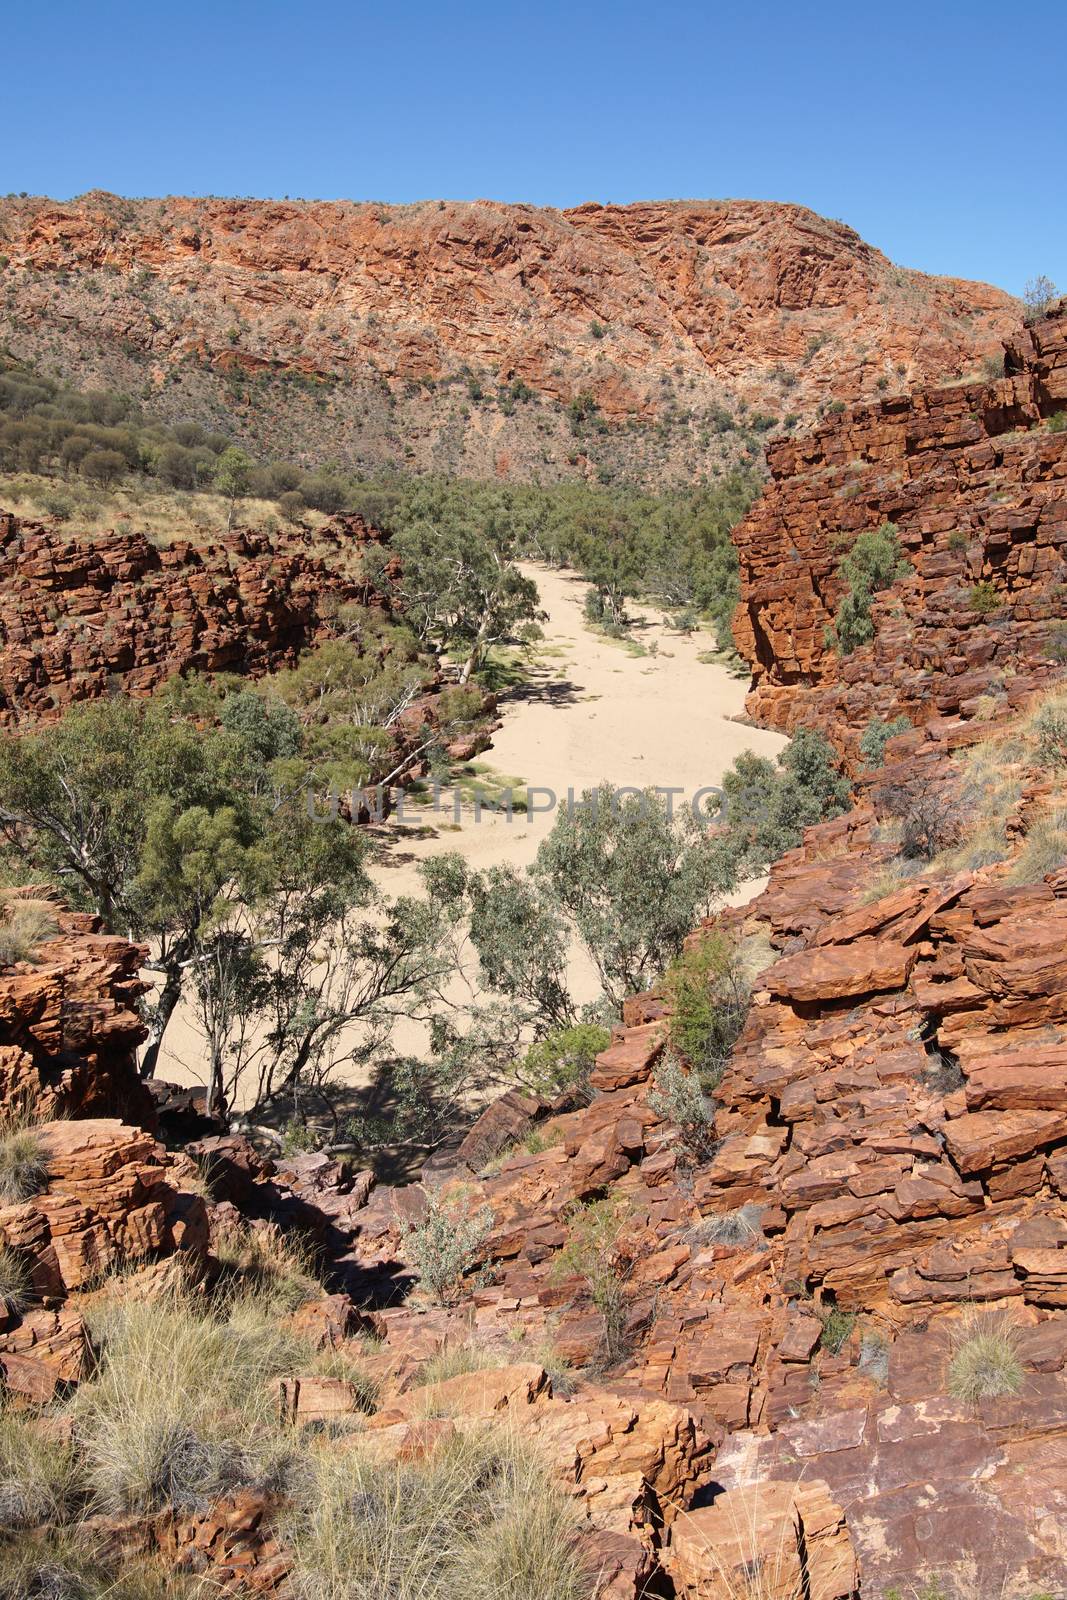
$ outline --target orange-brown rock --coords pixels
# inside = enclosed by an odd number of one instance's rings
[[[98,918],[68,911],[58,900],[52,908],[57,930],[33,951],[33,959],[0,972],[0,1106],[27,1109],[39,1115],[114,1116],[155,1128],[155,1106],[136,1071],[135,1051],[146,1031],[135,1006],[145,987],[138,974],[145,952],[123,938],[102,934]]]
[[[384,605],[383,597],[358,573],[360,553],[386,537],[357,516],[339,517],[317,534],[293,531],[268,535],[239,528],[216,543],[174,542],[160,550],[139,532],[82,535],[0,514],[0,723],[48,720],[73,702],[98,698],[119,689],[143,697],[171,677],[192,671],[260,673],[293,663],[300,650],[326,636],[339,602]]]
[[[904,715],[915,724],[972,712],[982,695],[999,692],[1010,675],[1016,694],[1056,672],[1067,542],[1067,432],[1049,430],[1048,421],[1064,410],[1067,385],[1067,306],[1019,331],[1006,348],[1006,377],[888,399],[832,417],[806,437],[774,444],[767,450],[772,482],[733,536],[740,556],[742,597],[734,625],[738,646],[755,675],[747,709],[756,721],[790,731],[801,725],[821,727],[853,762],[867,721]],[[840,561],[858,534],[888,521],[897,527],[908,574],[873,599],[874,640],[842,657],[826,637],[845,589]],[[971,598],[980,584],[981,606]]]
[[[164,1151],[149,1134],[113,1119],[84,1119],[44,1123],[36,1131],[47,1170],[47,1186],[33,1198],[0,1206],[0,1234],[4,1243],[27,1259],[34,1289],[40,1296],[63,1297],[115,1269],[180,1250],[196,1262],[207,1247],[207,1219],[203,1201],[196,1195],[179,1193],[170,1185]]]
[[[256,435],[284,455],[318,443],[328,407],[328,456],[440,470],[444,451],[450,470],[485,476],[546,470],[564,476],[576,451],[564,407],[588,393],[610,423],[676,416],[679,396],[698,427],[718,429],[722,410],[813,418],[820,403],[876,395],[878,383],[913,384],[964,374],[1010,330],[1015,303],[996,288],[899,270],[847,227],[795,206],[743,201],[585,205],[566,211],[490,202],[429,202],[412,206],[184,199],[134,202],[96,193],[66,204],[38,198],[0,201],[0,240],[16,312],[9,335],[17,355],[43,353],[98,383],[138,368],[156,389],[159,410],[183,417],[206,394],[224,400],[254,381]],[[467,387],[472,372],[484,388],[521,382],[534,397],[496,409],[487,427]],[[667,464],[651,450],[631,466],[655,474]],[[291,375],[299,381],[271,388],[269,379]]]
[[[720,1494],[712,1505],[686,1514],[673,1527],[666,1565],[679,1593],[691,1600],[732,1600],[755,1581],[762,1600],[794,1600],[797,1595],[818,1595],[824,1600],[849,1600],[858,1590],[858,1567],[842,1509],[834,1500],[825,1482],[817,1478],[794,1482],[758,1482],[737,1486]]]

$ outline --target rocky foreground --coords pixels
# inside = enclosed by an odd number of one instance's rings
[[[663,995],[636,996],[594,1072],[589,1105],[505,1095],[414,1184],[394,1189],[321,1153],[266,1160],[242,1136],[209,1128],[179,1141],[172,1109],[138,1115],[129,1052],[137,1038],[135,951],[74,921],[0,982],[5,1085],[75,1119],[44,1124],[48,1190],[0,1210],[0,1235],[30,1260],[39,1303],[6,1319],[0,1361],[13,1402],[34,1407],[91,1372],[85,1296],[100,1267],[131,1272],[131,1292],[152,1296],[182,1263],[188,1281],[211,1283],[228,1230],[308,1227],[325,1251],[332,1293],[295,1313],[315,1347],[359,1347],[376,1392],[371,1409],[352,1379],[294,1367],[277,1384],[286,1424],[422,1463],[489,1416],[537,1442],[578,1508],[601,1596],[787,1600],[911,1594],[1030,1596],[1067,1591],[1067,744],[1063,678],[1053,635],[1067,534],[1060,435],[1046,428],[1062,394],[1061,318],[1032,328],[1017,372],[991,387],[916,397],[902,413],[856,411],[807,446],[817,465],[789,480],[778,455],[776,485],[741,533],[756,708],[786,727],[813,720],[838,735],[857,773],[854,809],[809,831],[752,904],[719,917],[716,930],[762,956],[747,1020],[717,1090],[713,1124],[699,1132],[670,1122],[656,1087],[671,1023]],[[113,1523],[108,1535],[131,1548],[148,1545],[242,1593],[291,1593],[291,1562],[278,1495],[260,1485],[197,1510]],[[826,530],[876,525],[892,511],[914,573],[878,600],[878,631],[853,676],[820,645],[833,600]],[[407,1225],[448,1204],[487,1223],[464,1282],[434,1299],[417,1280]],[[966,1395],[949,1371],[974,1329],[996,1334],[1018,1371],[997,1396]],[[884,763],[862,772],[855,745],[866,720],[905,710],[918,725],[887,743]],[[987,576],[1004,600],[1004,619],[962,617],[952,586]],[[428,1360],[474,1347],[486,1365],[419,1384]],[[760,577],[754,550],[770,568],[773,519],[788,520],[793,554]],[[594,1257],[573,1247],[582,1222],[596,1227]],[[994,399],[1013,426],[990,435]]]

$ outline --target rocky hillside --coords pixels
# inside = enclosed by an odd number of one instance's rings
[[[739,553],[742,599],[734,624],[738,648],[752,667],[754,686],[747,707],[756,721],[790,731],[799,725],[818,726],[852,755],[870,717],[918,722],[945,715],[974,714],[979,702],[1022,674],[1035,686],[1057,669],[1067,650],[1063,588],[1067,573],[1067,306],[1021,330],[1007,344],[1004,376],[991,382],[958,384],[855,409],[828,420],[804,439],[773,444],[767,453],[772,482],[733,536]],[[872,600],[874,639],[842,656],[826,637],[847,586],[840,566],[858,535],[888,522],[894,524],[909,571]]]
[[[441,1537],[433,1505],[468,1450],[533,1447],[576,1520],[547,1522],[551,1500],[521,1507],[540,1548],[580,1551],[583,1573],[532,1591],[575,1600],[890,1600],[1032,1600],[1067,1593],[1067,682],[1053,649],[1064,507],[1060,432],[1047,429],[1063,395],[1062,318],[1049,319],[1012,350],[1005,380],[855,413],[815,437],[810,474],[782,472],[741,540],[759,707],[782,722],[819,721],[854,755],[860,723],[904,708],[909,720],[856,777],[853,809],[808,831],[753,902],[693,932],[743,950],[755,975],[746,1018],[709,1103],[695,1113],[667,995],[633,996],[584,1093],[549,1101],[511,1091],[401,1188],[326,1152],[265,1155],[237,1131],[208,1127],[170,1151],[108,1101],[66,1100],[77,1119],[38,1125],[38,1188],[0,1206],[1,1260],[19,1259],[30,1287],[0,1307],[0,1369],[21,1443],[59,1436],[96,1494],[94,1530],[113,1552],[162,1552],[172,1572],[206,1574],[233,1593],[293,1600],[322,1578],[321,1520],[350,1563],[404,1530],[405,1505],[419,1506],[418,1537]],[[85,1083],[87,1021],[116,1041],[111,1077],[132,1043],[133,947],[64,922],[64,936],[11,963],[0,982],[0,1047],[18,1050],[16,1083],[50,1117],[56,1082]],[[202,1386],[222,1383],[206,1363],[191,1382],[156,1340],[153,1357],[186,1410],[169,1411],[166,1460],[130,1514],[130,1471],[106,1454],[93,1418],[121,1427],[144,1321],[188,1339],[207,1309],[227,1367],[248,1362],[249,1328],[273,1364],[220,1394],[243,1432],[224,1474],[191,1423]],[[899,675],[881,643],[893,598],[878,597],[866,673],[846,682],[820,642],[836,601],[815,570],[833,530],[877,527],[893,511],[908,566]],[[480,1547],[514,1511],[498,1462],[479,1467],[446,1527],[475,1524]],[[327,1293],[296,1274],[285,1248],[301,1229],[315,1239]],[[958,601],[964,577],[1012,606],[1006,627]],[[16,1505],[31,1542],[59,1513],[41,1494]],[[255,1439],[264,1433],[299,1471],[257,1466]],[[75,1029],[26,1043],[41,1007]],[[774,567],[773,518],[788,518],[790,543]],[[486,1473],[506,1507],[481,1508]],[[70,933],[88,950],[71,979]],[[286,1274],[292,1295],[268,1301],[268,1286]]]
[[[266,454],[309,461],[339,458],[353,469],[400,468],[550,481],[575,474],[690,483],[716,465],[758,453],[766,430],[808,424],[829,406],[975,371],[1015,323],[1015,302],[995,288],[898,269],[844,225],[789,205],[739,201],[587,205],[565,212],[485,202],[407,206],[174,199],[129,201],[97,192],[65,205],[37,198],[0,201],[0,341],[47,373],[133,392],[164,419],[236,425],[244,441]]]
[[[845,1600],[900,1591],[967,1597],[977,1571],[999,1597],[1059,1594],[1067,1583],[1064,1410],[1067,1393],[1066,867],[1033,854],[1050,806],[1065,811],[1067,779],[1037,737],[1032,708],[1020,708],[994,737],[1016,781],[1005,859],[968,868],[932,858],[900,876],[901,844],[886,830],[875,785],[850,814],[811,830],[751,906],[720,918],[719,932],[766,951],[747,1022],[717,1091],[713,1123],[704,1131],[673,1122],[660,1085],[672,1020],[660,995],[636,997],[595,1069],[588,1106],[507,1095],[415,1184],[394,1190],[324,1154],[265,1158],[240,1136],[217,1131],[170,1155],[133,1125],[105,1119],[45,1124],[37,1133],[49,1165],[48,1191],[0,1209],[1,1238],[28,1262],[40,1296],[0,1328],[0,1368],[16,1405],[53,1408],[73,1382],[91,1393],[92,1264],[106,1260],[136,1302],[174,1286],[173,1265],[203,1294],[232,1266],[234,1229],[256,1240],[261,1273],[298,1225],[319,1241],[332,1295],[303,1299],[276,1385],[281,1422],[291,1440],[327,1437],[342,1459],[413,1463],[423,1472],[493,1423],[538,1446],[577,1511],[591,1594],[621,1600],[657,1593],[683,1600],[734,1600],[759,1572],[761,1600]],[[101,1525],[123,1548],[168,1550],[179,1571],[208,1571],[239,1594],[295,1595],[286,1490],[251,1481],[240,1489]],[[967,759],[991,737],[980,723],[956,720],[899,737],[877,785],[963,784]],[[431,1216],[481,1220],[463,1277],[428,1293],[416,1227]],[[7,982],[9,1027],[24,1010],[22,970]]]

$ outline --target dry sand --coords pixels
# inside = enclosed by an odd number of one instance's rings
[[[634,634],[647,651],[639,655],[587,627],[581,609],[587,585],[574,575],[530,564],[523,569],[537,582],[548,619],[527,683],[501,698],[502,725],[481,761],[519,784],[553,792],[562,801],[606,780],[618,785],[673,787],[682,791],[681,805],[703,787],[717,785],[738,754],[747,748],[773,758],[786,742],[779,735],[741,724],[747,680],[733,677],[725,667],[699,659],[714,643],[706,634],[678,635],[662,625],[662,618],[646,608],[630,607],[638,622]],[[554,820],[548,810],[507,818],[485,810],[476,821],[468,803],[457,828],[451,793],[444,791],[439,812],[407,804],[403,819],[373,830],[384,846],[373,876],[386,893],[419,893],[418,865],[434,853],[458,850],[473,867],[530,864]],[[172,1018],[158,1068],[161,1078],[186,1084],[204,1082],[202,1045],[186,1010]],[[592,973],[577,961],[574,988],[580,1000],[593,996]],[[405,1025],[396,1035],[399,1048],[416,1051],[422,1041],[421,1030]],[[750,882],[733,899],[748,900],[761,886]],[[466,993],[472,974],[458,979],[453,999]]]

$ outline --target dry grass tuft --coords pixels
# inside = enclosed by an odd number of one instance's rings
[[[0,1308],[5,1308],[9,1314],[20,1315],[30,1301],[30,1278],[26,1261],[16,1251],[5,1245],[0,1245]]]
[[[467,1600],[476,1593],[508,1600],[592,1600],[596,1579],[582,1561],[576,1512],[529,1443],[498,1427],[456,1435],[421,1463],[384,1463],[355,1443],[340,1451],[332,1441],[313,1445],[309,1483],[300,1505],[283,1528],[283,1538],[294,1554],[293,1589],[299,1600],[364,1600],[364,1596],[389,1596],[391,1600]]]
[[[226,1317],[213,1316],[210,1309],[174,1294],[151,1302],[105,1302],[96,1307],[89,1326],[102,1351],[101,1367],[95,1380],[79,1392],[75,1408],[76,1438],[95,1500],[106,1511],[144,1513],[168,1507],[199,1508],[242,1484],[280,1481],[287,1464],[287,1447],[278,1433],[277,1406],[268,1380],[307,1366],[308,1344],[280,1326],[269,1307],[239,1300]]]
[[[53,907],[46,902],[8,896],[0,909],[0,966],[11,966],[30,959],[34,951],[41,943],[55,935],[58,926]]]
[[[761,1217],[763,1208],[755,1204],[748,1204],[727,1212],[705,1218],[690,1231],[693,1241],[701,1245],[738,1246],[762,1241]]]
[[[971,1309],[963,1314],[953,1339],[953,1353],[948,1367],[947,1386],[952,1397],[970,1404],[1017,1393],[1021,1389],[1025,1375],[1018,1353],[1019,1331],[1009,1311]]]
[[[278,1313],[291,1311],[324,1293],[315,1269],[315,1254],[310,1244],[303,1235],[284,1235],[274,1223],[257,1228],[241,1221],[217,1229],[212,1244],[213,1252],[219,1264],[222,1290],[234,1297],[251,1300]]]
[[[48,1182],[48,1164],[34,1119],[26,1114],[15,1112],[0,1117],[0,1200],[7,1203],[16,1203],[30,1198],[44,1191]]]
[[[510,1355],[497,1348],[469,1343],[445,1346],[423,1364],[412,1381],[417,1387],[439,1383],[455,1377],[483,1370],[503,1367],[518,1359],[527,1359]]]
[[[1014,884],[1035,883],[1067,865],[1067,806],[1057,805],[1044,809],[1030,824],[1023,847],[1009,870],[1008,881]]]

